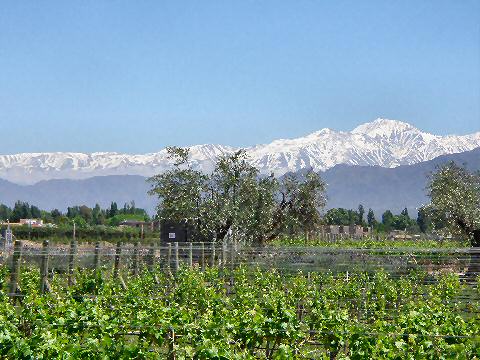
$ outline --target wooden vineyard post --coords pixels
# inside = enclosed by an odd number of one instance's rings
[[[121,248],[121,244],[123,244],[119,241],[118,240],[115,252],[114,267],[114,278],[120,280],[120,282],[122,289],[126,289],[126,286],[122,276],[120,274],[120,266]]]
[[[48,291],[50,291],[50,287],[48,281],[49,256],[49,241],[44,239],[43,243],[41,256],[40,273],[40,291],[42,294]]]
[[[115,253],[114,264],[114,278],[118,278],[119,274],[120,259],[121,253],[121,242],[117,242]]]
[[[98,275],[100,259],[100,243],[98,240],[95,244],[94,255],[94,268],[96,275]]]
[[[174,248],[175,252],[174,257],[175,255],[175,271],[178,271],[180,266],[179,261],[179,246],[178,242],[175,242]]]
[[[193,266],[193,245],[191,241],[189,244],[189,254],[188,261],[188,265],[191,269]]]
[[[148,263],[147,261],[148,270],[153,273],[154,265],[155,251],[155,247],[153,243],[149,246],[148,255]]]
[[[175,332],[173,328],[170,328],[169,334],[168,337],[168,360],[174,360],[176,359],[175,344]]]
[[[139,243],[137,240],[134,245],[133,264],[133,274],[134,276],[138,276],[139,272]]]
[[[154,271],[155,270],[155,266],[158,265],[157,260],[157,253],[156,255],[157,249],[157,244],[154,243],[156,242],[152,242],[150,250],[152,253],[151,259],[152,263],[152,269],[153,277],[155,281],[155,284],[159,284],[160,282],[157,275]],[[159,256],[159,260],[160,259],[161,252],[160,254],[160,248],[158,247]]]
[[[171,272],[171,256],[172,254],[171,243],[168,243],[167,250],[167,270],[170,274]]]
[[[205,269],[205,249],[204,242],[201,242],[200,244],[201,252],[200,256],[201,266],[202,271],[206,270]]]
[[[215,249],[215,243],[213,243],[215,242],[211,243],[211,266],[214,267],[215,265],[215,256],[216,258]]]
[[[68,269],[68,285],[70,286],[74,285],[75,279],[74,279],[75,259],[76,254],[77,250],[77,246],[75,238],[73,239],[72,239],[70,243]]]
[[[222,243],[222,258],[220,264],[223,267],[225,267],[227,260],[227,256],[226,251],[227,251],[226,247],[226,243]]]
[[[235,259],[235,244],[234,242],[230,244],[230,249],[231,253],[230,260],[230,286],[228,290],[230,293],[230,289],[234,284],[234,277]]]
[[[10,280],[10,295],[13,299],[13,303],[17,302],[16,301],[16,296],[19,295],[21,290],[18,283],[19,278],[20,274],[20,267],[22,252],[22,243],[20,240],[16,240],[14,244],[14,250],[12,260],[12,264]]]
[[[230,263],[231,261],[230,267],[232,271],[233,271],[235,263],[235,243],[232,243],[230,247],[231,249]]]

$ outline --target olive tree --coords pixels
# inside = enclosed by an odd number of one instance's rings
[[[431,176],[428,186],[428,190],[431,201],[427,208],[431,214],[442,219],[453,233],[462,234],[469,238],[472,247],[480,247],[480,173],[474,173],[470,172],[465,168],[457,165],[452,162],[439,167]]]
[[[309,173],[302,179],[294,175],[286,176],[281,182],[273,176],[260,176],[258,170],[251,165],[244,150],[239,151],[219,157],[212,173],[207,175],[193,169],[188,162],[188,149],[172,147],[167,149],[170,158],[174,160],[174,167],[169,171],[149,178],[152,188],[149,193],[158,196],[160,201],[157,210],[160,217],[179,221],[186,218],[195,219],[200,237],[222,240],[230,232],[249,242],[264,243],[276,237],[288,228],[297,229],[301,227],[305,230],[312,228],[319,222],[319,211],[325,204],[325,184],[316,173]]]
[[[195,219],[199,217],[200,205],[202,203],[208,178],[200,172],[193,169],[188,162],[188,150],[176,147],[169,147],[167,150],[169,159],[173,161],[173,169],[147,179],[152,185],[149,195],[156,195],[160,200],[157,211],[161,218],[165,218],[177,221],[181,221],[185,219]]]

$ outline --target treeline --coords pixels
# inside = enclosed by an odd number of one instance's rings
[[[97,241],[127,241],[140,238],[141,233],[139,228],[125,227],[122,228],[103,225],[93,225],[95,226],[76,227],[75,236],[77,240]],[[44,239],[48,239],[52,241],[66,243],[73,238],[73,226],[69,224],[56,227],[40,227],[18,226],[13,229],[13,233],[16,239],[28,239],[33,240]],[[4,224],[0,226],[0,233],[4,234],[4,232],[8,225]],[[150,238],[159,236],[157,233],[149,233],[145,235]]]
[[[58,209],[54,209],[50,211],[40,210],[36,205],[31,205],[27,202],[17,201],[12,209],[5,204],[0,204],[0,220],[4,222],[8,221],[13,223],[18,222],[22,219],[41,219],[46,223],[54,224],[59,226],[66,225],[73,225],[73,222],[79,228],[98,225],[118,226],[122,221],[127,220],[149,221],[150,219],[148,215],[144,209],[137,208],[134,201],[125,204],[119,208],[116,202],[112,202],[109,208],[103,209],[97,204],[92,208],[84,205],[68,207],[66,212],[62,212]]]
[[[430,232],[435,225],[436,230],[442,228],[446,225],[437,220],[435,224],[424,209],[420,208],[417,213],[417,218],[410,217],[408,209],[404,208],[400,214],[393,214],[391,210],[387,210],[382,214],[381,219],[377,220],[373,211],[370,207],[365,215],[365,209],[361,203],[357,210],[340,208],[332,208],[327,211],[323,219],[326,225],[359,225],[365,227],[370,227],[377,232],[389,232],[393,230],[399,230],[411,232]]]

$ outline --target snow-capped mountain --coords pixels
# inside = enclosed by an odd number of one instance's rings
[[[480,132],[462,136],[439,136],[423,132],[408,123],[386,119],[377,119],[359,126],[350,132],[345,132],[323,129],[301,138],[276,140],[269,144],[255,146],[246,149],[251,161],[262,173],[279,175],[304,168],[312,168],[316,170],[326,170],[338,164],[361,165],[375,165],[388,168],[430,160],[441,155],[459,153],[480,147]],[[27,153],[12,155],[0,155],[0,177],[13,182],[23,184],[32,184],[42,180],[55,179],[79,179],[102,175],[137,175],[150,176],[169,169],[173,164],[167,159],[167,153],[165,149],[156,153],[132,155],[107,152],[86,154],[82,153]],[[198,145],[190,147],[190,161],[194,167],[206,172],[211,171],[216,158],[220,155],[234,152],[236,148],[219,145]]]

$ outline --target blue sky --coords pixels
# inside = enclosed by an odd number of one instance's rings
[[[301,136],[325,127],[346,131],[380,116],[407,121],[424,130],[439,134],[464,134],[480,130],[480,1],[402,0],[368,1],[94,1],[64,2],[3,1],[0,19],[0,153],[55,151],[114,151],[136,153],[156,151],[168,145],[215,143],[245,146],[277,139]]]

